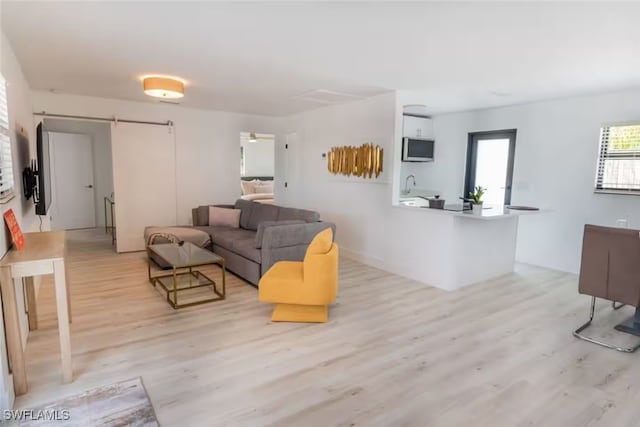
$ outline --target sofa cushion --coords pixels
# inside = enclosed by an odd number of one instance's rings
[[[213,243],[231,250],[233,249],[233,242],[237,240],[250,239],[255,239],[256,232],[240,228],[236,228],[217,226],[219,227],[208,227],[211,237]]]
[[[261,250],[256,248],[255,247],[255,237],[251,238],[237,239],[232,242],[231,250],[237,254],[243,257],[251,260],[259,264],[261,263]]]
[[[256,233],[255,242],[255,247],[259,249],[262,247],[262,243],[263,239],[264,231],[267,227],[276,226],[288,225],[297,224],[303,224],[306,222],[302,220],[288,220],[286,221],[264,221],[258,225],[258,228]]]
[[[206,225],[201,225],[199,226],[194,226],[193,228],[203,231],[210,235],[210,236],[214,234],[215,231],[219,229],[229,229],[229,227],[210,226]]]
[[[193,209],[194,213],[193,220],[193,226],[209,226],[209,209],[211,206],[228,209],[233,209],[235,205],[223,204],[215,204],[213,205],[202,205],[197,207]]]
[[[241,210],[237,209],[229,209],[212,206],[209,209],[209,215],[208,224],[212,226],[226,226],[234,228],[239,228],[239,223]]]
[[[276,221],[278,217],[279,207],[272,205],[252,202],[255,206],[252,207],[250,219],[247,227],[245,228],[252,230],[257,230],[260,223],[266,221]]]
[[[146,245],[166,243],[177,243],[181,241],[186,241],[194,244],[200,247],[206,247],[211,243],[210,234],[207,232],[194,227],[181,226],[165,227],[147,226],[149,227],[145,227],[144,234]]]
[[[241,210],[240,219],[240,227],[244,229],[249,229],[249,222],[251,218],[251,213],[254,207],[257,203],[241,199],[238,199],[235,204],[234,207]]]
[[[306,222],[316,222],[320,220],[320,214],[317,212],[309,210],[292,208],[283,207],[279,207],[279,211],[277,219],[278,221],[291,220],[302,220]]]
[[[252,245],[254,245],[256,233],[255,231],[222,226],[200,226],[195,228],[207,232],[211,237],[212,242],[217,246],[222,247],[232,252],[237,252],[234,248],[237,242],[245,240],[250,241]],[[257,252],[243,250],[242,256],[253,260],[260,259],[259,249],[256,249]],[[243,248],[243,244],[238,247]]]

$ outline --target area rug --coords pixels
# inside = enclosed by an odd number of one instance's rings
[[[23,417],[20,426],[31,427],[92,427],[96,426],[105,427],[122,427],[126,426],[145,427],[155,427],[159,425],[156,418],[155,413],[140,377],[92,389],[83,393],[27,410],[27,417]]]

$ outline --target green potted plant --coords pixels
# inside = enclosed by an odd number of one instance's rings
[[[471,200],[472,206],[472,212],[475,214],[481,214],[483,207],[483,202],[482,198],[487,189],[480,186],[476,186],[472,192],[469,192],[469,196]]]

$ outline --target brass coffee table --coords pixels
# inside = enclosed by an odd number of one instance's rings
[[[159,285],[166,293],[166,298],[169,304],[175,309],[216,301],[224,300],[226,289],[226,276],[225,259],[205,249],[199,247],[189,242],[185,242],[180,245],[175,243],[155,244],[147,246],[148,258],[148,275],[150,283],[154,286]],[[205,287],[211,287],[215,297],[207,297],[180,304],[178,298],[179,293]],[[218,290],[216,282],[193,267],[218,264],[222,270],[222,291]],[[156,275],[152,276],[152,258],[160,259],[165,264],[170,266],[171,273]]]

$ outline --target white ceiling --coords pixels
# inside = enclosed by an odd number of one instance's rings
[[[1,2],[1,28],[8,37],[33,88],[88,95],[135,100],[149,100],[142,92],[139,76],[154,73],[180,76],[188,81],[183,106],[272,115],[285,115],[325,105],[302,95],[320,89],[342,102],[395,89],[419,91],[430,113],[472,109],[640,86],[640,3],[587,2],[427,3],[321,3],[101,2]],[[354,96],[332,96],[331,92],[346,93]]]

